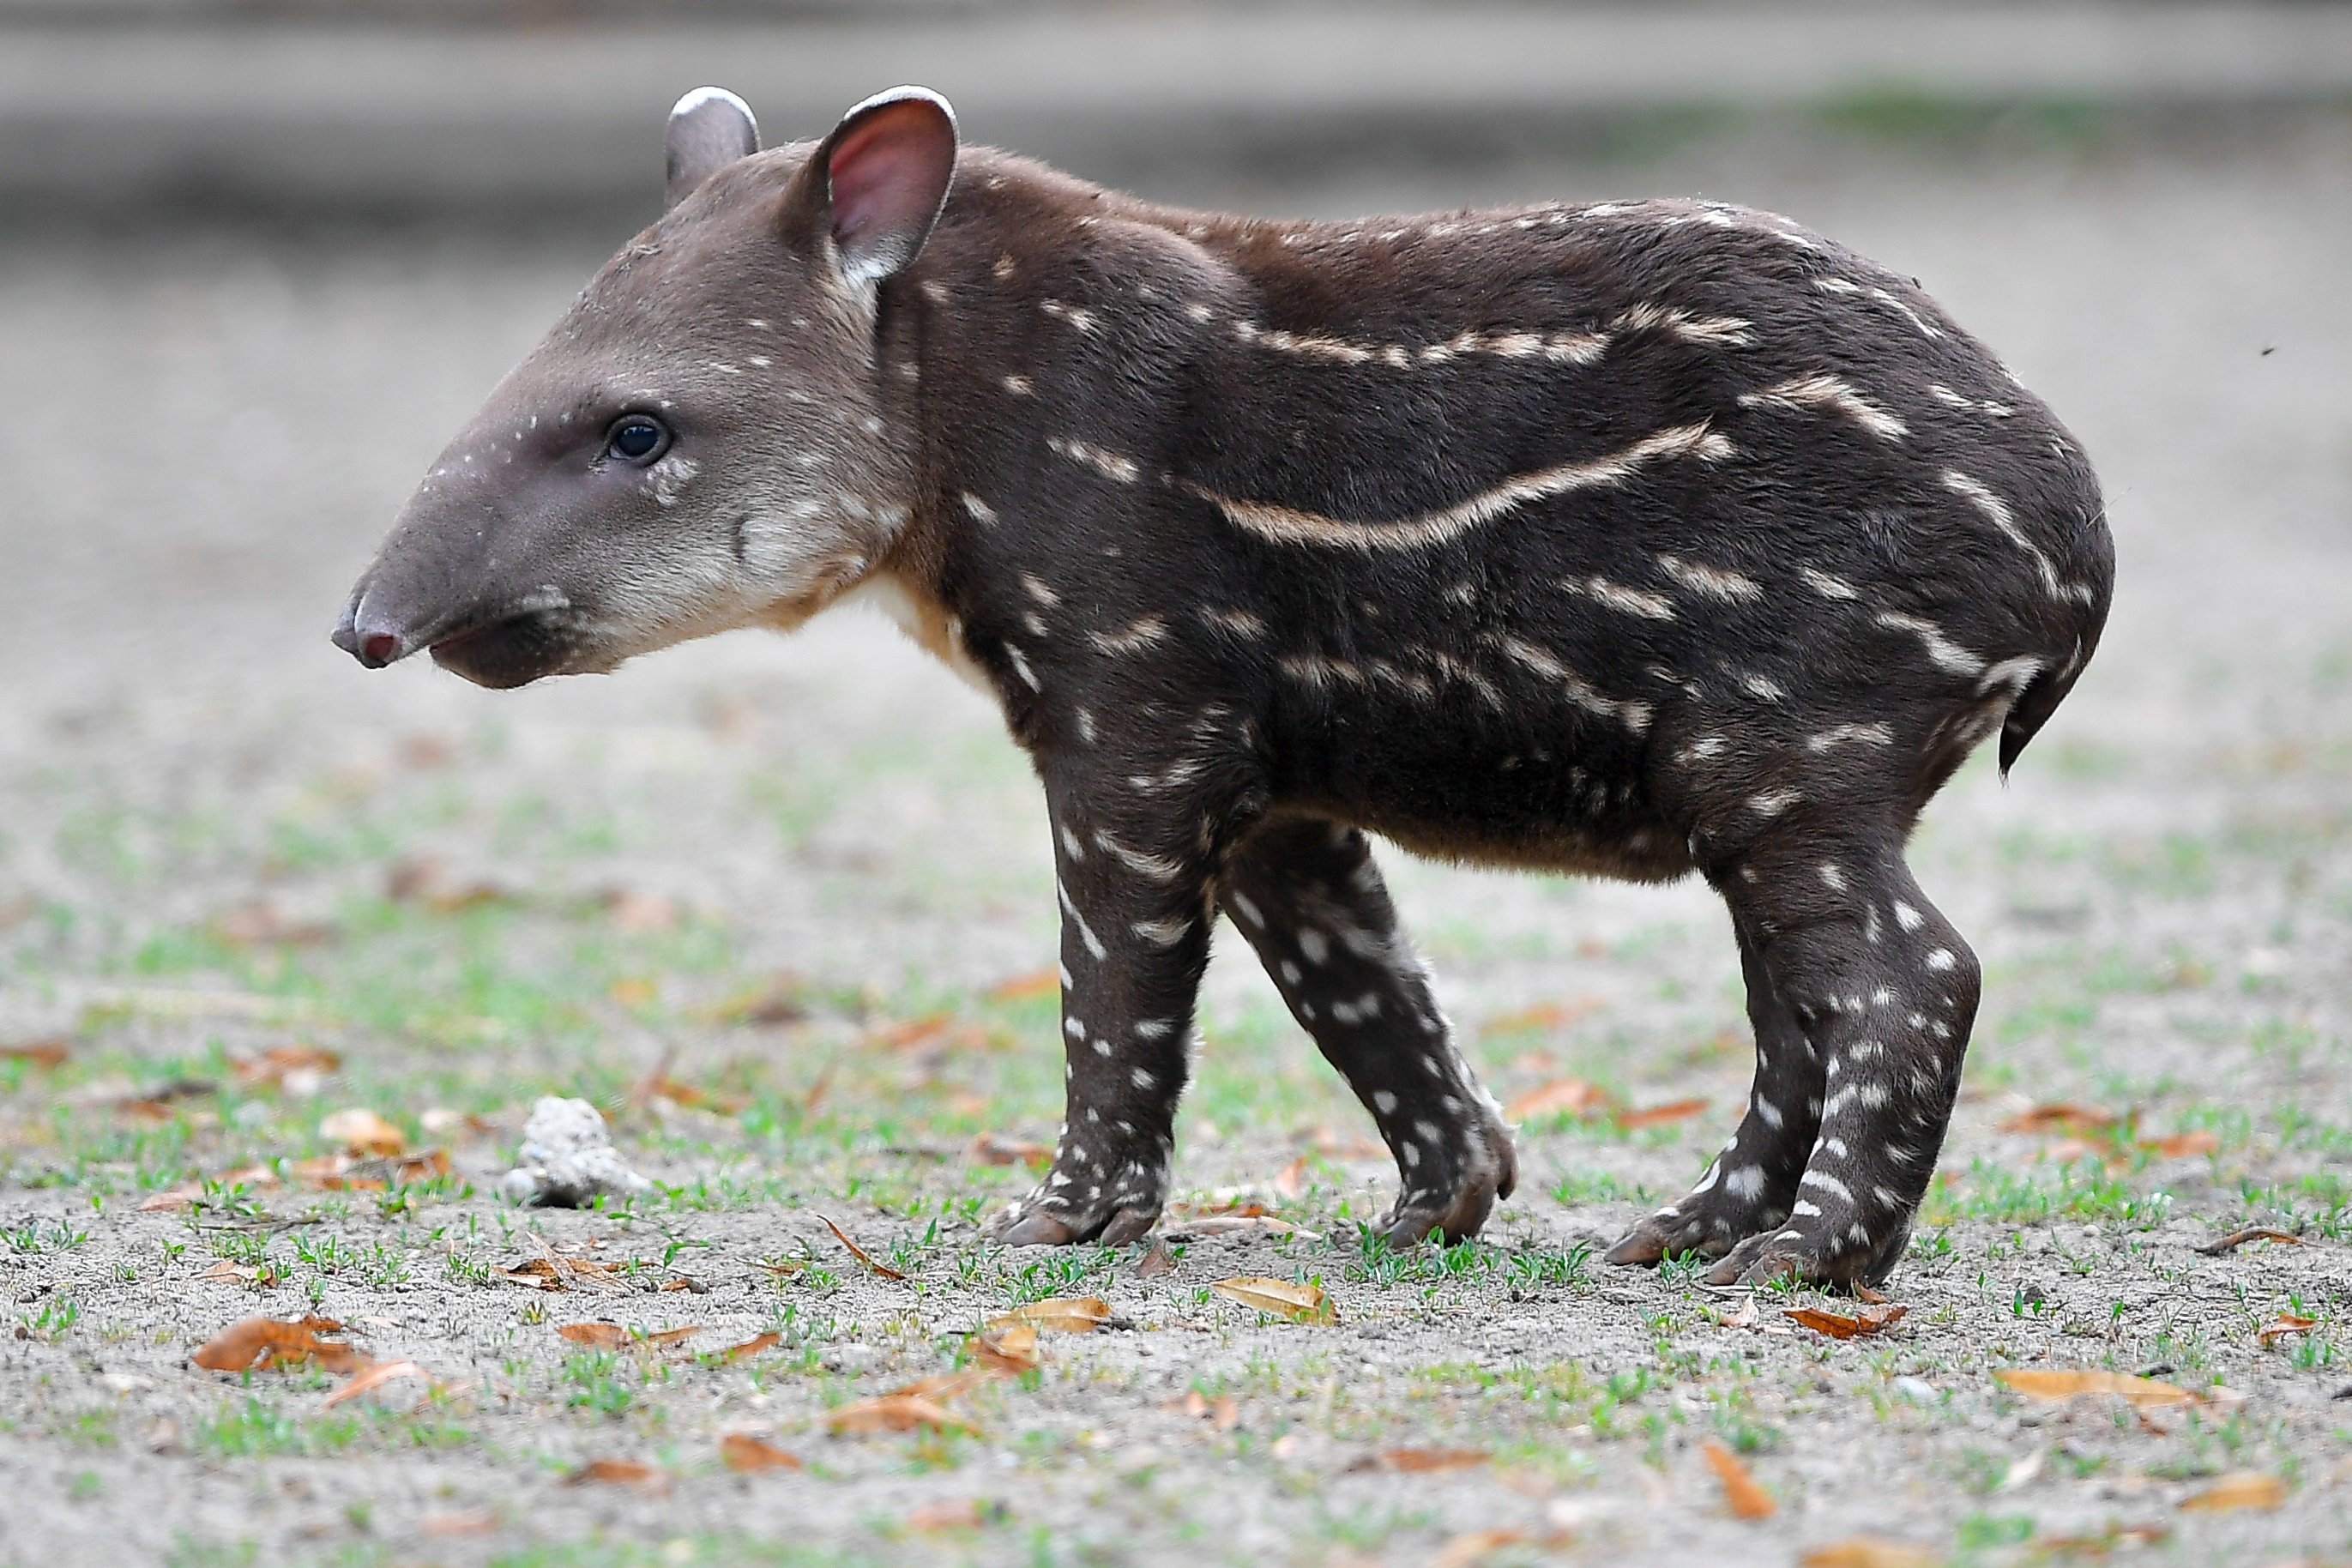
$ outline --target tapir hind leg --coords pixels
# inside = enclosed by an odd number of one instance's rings
[[[1294,1015],[1369,1109],[1399,1165],[1401,1195],[1380,1226],[1391,1246],[1410,1246],[1435,1231],[1450,1242],[1475,1233],[1516,1182],[1516,1159],[1509,1128],[1457,1050],[1423,966],[1403,933],[1363,833],[1320,819],[1285,817],[1262,825],[1230,855],[1219,885],[1219,901],[1259,954]]]

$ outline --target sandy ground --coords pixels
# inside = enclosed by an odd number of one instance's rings
[[[2007,789],[1973,765],[1929,815],[1916,863],[1988,963],[1987,998],[1958,1124],[1884,1334],[1838,1343],[1789,1322],[1809,1295],[1727,1293],[1592,1263],[1588,1251],[1698,1171],[1744,1093],[1748,1058],[1727,925],[1703,889],[1639,889],[1390,865],[1473,1056],[1504,1100],[1578,1078],[1622,1108],[1706,1107],[1632,1131],[1606,1112],[1526,1117],[1522,1186],[1479,1246],[1385,1258],[1355,1240],[1390,1187],[1363,1120],[1230,941],[1212,973],[1202,1074],[1181,1126],[1178,1221],[1258,1207],[1298,1231],[1198,1237],[1169,1255],[989,1249],[975,1221],[1028,1178],[971,1156],[974,1138],[1050,1139],[1060,1090],[1050,1002],[1017,983],[1052,962],[1053,903],[1039,803],[993,715],[876,621],[824,622],[795,641],[728,637],[592,679],[494,696],[419,666],[367,677],[324,640],[344,588],[425,459],[622,235],[615,232],[17,233],[0,245],[0,353],[10,473],[0,516],[0,1047],[36,1047],[0,1068],[0,1562],[1356,1563],[1788,1560],[1864,1533],[1949,1562],[2290,1560],[2352,1552],[2347,1276],[2352,927],[2352,151],[2333,131],[2222,151],[2063,149],[2034,157],[1699,146],[1652,163],[1157,192],[1322,213],[1517,196],[1698,191],[1781,208],[1918,275],[2067,417],[2105,472],[2123,565],[2107,646]],[[493,1196],[534,1096],[592,1098],[658,1194],[606,1213],[525,1212]],[[1117,1317],[1094,1334],[1044,1336],[1042,1370],[948,1394],[948,1431],[836,1435],[827,1412],[969,1363],[971,1331],[1025,1300],[1093,1295]],[[235,1320],[318,1312],[428,1373],[334,1405],[325,1371],[205,1372],[189,1352]],[[363,1107],[453,1164],[387,1189],[318,1187],[323,1117]],[[2112,1395],[2047,1404],[1994,1381],[2005,1368],[2145,1373],[2195,1397],[2136,1412]],[[1234,1275],[1319,1283],[1336,1324],[1269,1320],[1207,1289]],[[1737,1454],[1777,1510],[1736,1518],[1704,1446]],[[697,1335],[599,1351],[557,1332],[591,1321]],[[730,1470],[719,1440],[748,1432],[803,1468]],[[505,1276],[551,1251],[586,1261],[557,1293]],[[301,1045],[341,1058],[270,1082],[262,1053]],[[2209,1257],[2199,1247],[2252,1223],[2299,1236]],[[821,1215],[905,1279],[865,1271]],[[745,995],[784,998],[778,1022],[742,1022]],[[582,1479],[597,1459],[647,1467],[637,1479]]]

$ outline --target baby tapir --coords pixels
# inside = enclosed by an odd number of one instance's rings
[[[2006,770],[2092,656],[2111,598],[2112,546],[2093,471],[2065,428],[1912,283],[1780,216],[1712,202],[1614,202],[1344,223],[1274,222],[1165,209],[959,140],[946,102],[908,88],[859,104],[821,142],[761,152],[750,110],[716,89],[683,99],[670,121],[668,211],[618,254],[433,467],[346,609],[335,640],[370,668],[420,651],[481,685],[508,688],[746,624],[788,629],[847,596],[877,601],[995,699],[1045,785],[1057,858],[1067,1112],[1051,1173],[995,1224],[1006,1243],[1126,1242],[1162,1208],[1198,984],[1220,911],[1255,945],[1298,1020],[1373,1114],[1402,1178],[1382,1229],[1393,1244],[1475,1233],[1516,1180],[1511,1132],[1460,1053],[1371,858],[1368,832],[1445,858],[1657,880],[1699,872],[1729,904],[1759,1052],[1753,1091],[1737,1131],[1689,1194],[1635,1225],[1609,1255],[1629,1263],[1691,1251],[1719,1258],[1712,1277],[1876,1280],[1898,1259],[1943,1139],[1979,995],[1978,963],[1906,868],[1904,846],[1920,809],[1976,745],[1998,732]]]

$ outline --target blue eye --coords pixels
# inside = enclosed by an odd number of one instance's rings
[[[669,444],[669,433],[660,423],[645,415],[628,415],[616,421],[608,435],[607,452],[614,458],[635,464],[644,464],[657,457]]]

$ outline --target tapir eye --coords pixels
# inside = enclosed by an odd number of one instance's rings
[[[661,424],[648,416],[633,414],[621,416],[612,426],[607,438],[607,451],[610,456],[623,461],[641,465],[651,462],[666,450],[670,441],[670,432]]]

